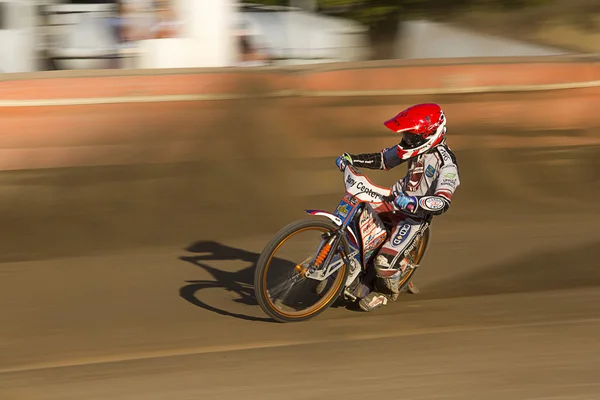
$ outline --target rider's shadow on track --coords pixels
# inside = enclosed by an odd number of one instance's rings
[[[180,288],[180,297],[196,306],[218,314],[251,321],[275,322],[269,318],[256,317],[220,309],[201,300],[198,292],[204,289],[218,288],[235,293],[240,297],[233,302],[259,307],[255,297],[253,281],[256,264],[261,254],[241,249],[232,247],[213,241],[200,241],[188,246],[185,250],[192,253],[197,253],[202,255],[180,256],[179,259],[193,264],[204,269],[211,274],[214,280],[198,280],[186,281],[187,285]],[[235,260],[250,263],[248,267],[232,272],[216,268],[210,265],[210,261],[229,261]],[[330,308],[344,307],[352,311],[358,311],[356,306],[349,305],[342,301],[336,301]],[[296,264],[290,261],[275,257],[273,261],[281,265],[289,263],[292,268]]]
[[[253,283],[256,264],[260,254],[241,249],[228,246],[212,241],[200,241],[188,246],[185,250],[192,253],[202,253],[201,255],[181,256],[180,259],[202,268],[211,274],[214,280],[204,280],[186,281],[188,284],[180,288],[180,296],[192,304],[218,314],[252,321],[275,322],[268,318],[255,317],[228,311],[208,304],[199,299],[198,292],[204,289],[219,288],[236,293],[240,297],[235,302],[253,306],[258,306],[254,293]],[[244,269],[232,272],[221,270],[210,265],[210,261],[226,261],[235,260],[246,262],[252,264]]]

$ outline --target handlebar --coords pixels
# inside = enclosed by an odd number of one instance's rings
[[[394,194],[389,196],[382,196],[382,200],[387,203],[393,203],[393,202],[395,198]]]

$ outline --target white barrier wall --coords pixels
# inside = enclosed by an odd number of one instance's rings
[[[90,25],[94,22],[87,19],[91,16],[100,17],[101,12],[110,12],[113,5],[76,5],[68,4],[51,7],[52,18],[59,22],[60,30],[52,31],[61,37],[51,49],[51,54],[61,59],[60,68],[72,69],[87,68],[108,68],[110,62],[101,58],[106,56],[107,49],[114,48],[113,53],[120,53],[124,58],[121,62],[121,68],[177,68],[200,67],[220,67],[234,65],[237,53],[234,47],[233,31],[237,0],[174,0],[176,21],[180,23],[177,28],[179,37],[141,40],[122,46],[119,52],[117,42],[110,46],[105,39],[101,47],[96,40],[85,40],[81,43],[79,31],[94,29],[105,36],[109,28],[106,21],[103,27]],[[97,60],[91,59],[96,52],[98,56]]]
[[[234,65],[236,58],[236,53],[234,45],[234,38],[232,34],[234,29],[237,0],[175,0],[177,18],[182,21],[180,38],[144,40],[140,44],[140,50],[138,63],[140,68],[156,68],[213,67],[222,67]]]
[[[570,53],[561,49],[537,45],[501,37],[497,37],[454,27],[447,24],[424,21],[402,21],[399,27],[395,57],[407,59],[450,58],[466,57],[535,56],[562,55]]]
[[[32,72],[37,70],[37,62],[35,28],[35,6],[33,0],[0,0],[0,73]]]

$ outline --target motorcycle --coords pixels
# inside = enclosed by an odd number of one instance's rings
[[[306,214],[327,218],[323,219],[311,218],[298,220],[289,224],[276,233],[264,248],[257,262],[254,277],[254,286],[256,298],[261,309],[276,322],[300,322],[315,317],[339,300],[346,303],[356,303],[373,289],[374,272],[373,259],[394,228],[391,220],[381,217],[374,208],[393,201],[392,190],[375,185],[353,165],[347,165],[343,175],[346,192],[333,213],[321,210],[305,210]],[[400,291],[410,290],[410,280],[422,259],[429,241],[431,216],[425,219],[413,242],[405,250],[400,279]],[[319,242],[316,248],[305,260],[298,264],[289,261],[289,257],[277,257],[276,253],[298,235],[312,231],[318,233],[316,240],[304,240],[301,244]],[[292,251],[294,259],[300,251],[297,245]],[[272,275],[289,270],[282,278]]]

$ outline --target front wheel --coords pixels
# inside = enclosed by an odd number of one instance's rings
[[[254,278],[255,295],[259,305],[268,316],[279,322],[296,322],[315,317],[329,307],[337,298],[344,287],[348,274],[348,267],[343,261],[348,252],[348,244],[343,236],[338,246],[329,248],[325,245],[327,234],[333,234],[336,228],[332,222],[314,219],[296,221],[281,229],[270,241],[261,254],[257,262]],[[323,270],[330,266],[342,265],[326,279],[322,281],[306,277],[306,273],[311,267],[315,267],[315,260],[321,260],[330,259],[327,265],[317,265],[316,269]],[[331,257],[326,257],[332,252]]]

